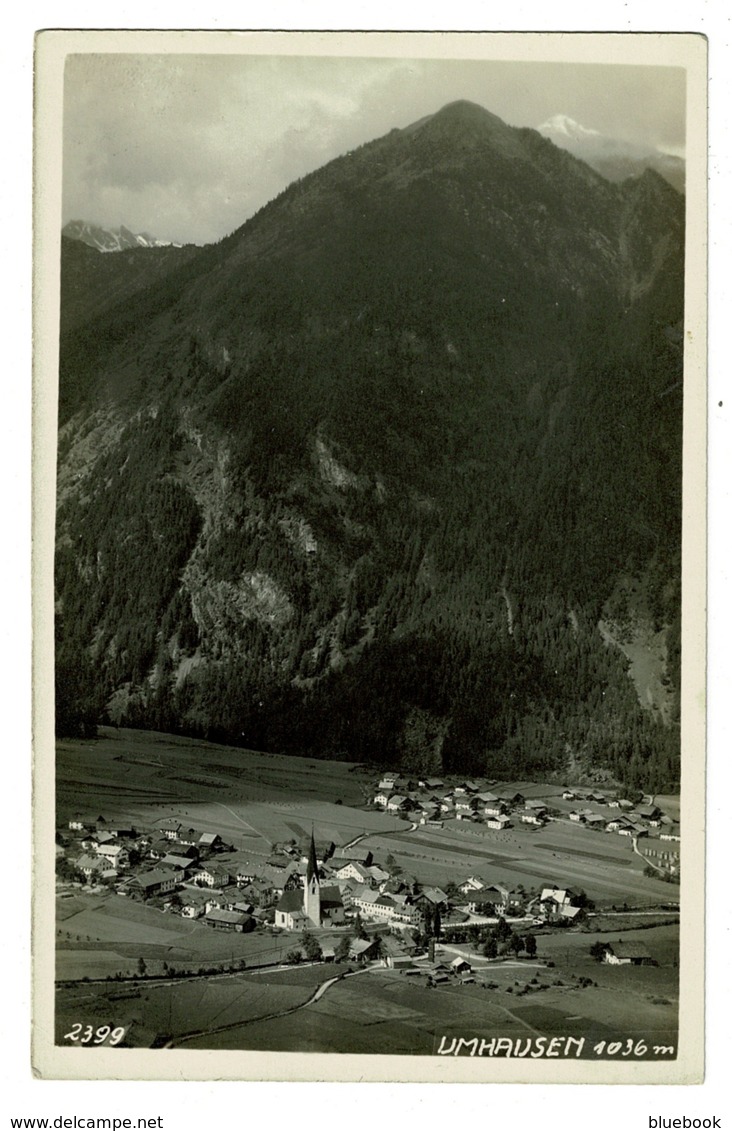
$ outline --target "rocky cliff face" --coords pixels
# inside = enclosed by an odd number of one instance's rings
[[[66,265],[61,368],[58,549],[60,726],[106,710],[120,720],[238,738],[252,745],[469,768],[558,769],[569,759],[598,760],[633,781],[674,780],[675,730],[639,703],[622,651],[600,633],[601,614],[621,575],[646,579],[656,630],[676,631],[678,596],[683,200],[654,173],[615,186],[531,130],[513,130],[480,107],[462,102],[348,154],[294,185],[230,237],[145,275],[139,285],[112,280],[118,299],[101,304]]]

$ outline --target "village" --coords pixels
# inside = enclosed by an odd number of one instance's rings
[[[75,813],[57,833],[57,877],[62,900],[74,889],[118,896],[168,915],[196,921],[215,932],[285,934],[293,938],[285,961],[341,961],[381,963],[425,973],[433,980],[455,975],[473,977],[472,955],[482,960],[536,953],[536,933],[585,928],[595,906],[594,895],[554,875],[541,885],[505,884],[490,866],[455,876],[442,887],[406,870],[390,850],[377,855],[365,833],[340,844],[312,828],[309,836],[271,843],[268,853],[242,850],[223,829],[192,827],[183,816],[168,816],[147,826],[107,815]],[[595,789],[563,789],[546,801],[493,781],[418,779],[385,772],[374,784],[364,807],[400,818],[406,831],[481,826],[503,835],[516,826],[539,832],[553,822],[582,828],[588,840],[607,834],[631,839],[633,850],[645,860],[645,874],[676,884],[680,868],[680,832],[678,824],[648,797],[632,800]],[[619,940],[599,957],[610,963],[652,963],[652,955]],[[436,961],[435,946],[439,955],[452,945],[449,963]]]

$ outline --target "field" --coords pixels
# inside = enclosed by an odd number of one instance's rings
[[[520,826],[499,832],[467,822],[450,821],[441,829],[423,829],[387,836],[371,835],[362,842],[381,860],[391,853],[405,873],[416,874],[422,879],[442,885],[451,880],[459,881],[474,871],[490,876],[492,881],[529,888],[541,885],[572,886],[585,889],[594,901],[629,905],[670,900],[676,890],[659,880],[643,876],[644,860],[634,852],[629,839],[608,833],[592,831],[568,821],[557,820],[536,831]]]
[[[366,832],[384,832],[409,827],[398,818],[355,808],[364,804],[371,777],[350,763],[314,761],[289,756],[258,753],[176,737],[124,729],[102,728],[99,740],[60,741],[57,750],[57,822],[63,826],[79,811],[81,795],[84,815],[137,822],[142,827],[153,826],[172,816],[198,829],[213,829],[240,851],[266,853],[273,843],[305,838],[314,827],[318,836],[343,844]]]
[[[649,1043],[675,1046],[677,1006],[676,970],[671,963],[653,967],[614,967],[597,963],[589,957],[590,939],[585,936],[580,947],[564,953],[557,947],[554,967],[523,961],[483,963],[476,973],[476,982],[462,985],[454,981],[428,988],[425,978],[378,968],[366,971],[363,975],[338,981],[317,1001],[283,1018],[252,1020],[238,1028],[184,1042],[186,1048],[259,1049],[381,1054],[433,1054],[443,1034],[524,1037],[528,1035],[576,1035],[595,1041],[643,1037]],[[651,950],[658,951],[674,941],[651,931]],[[581,976],[597,984],[579,986]]]

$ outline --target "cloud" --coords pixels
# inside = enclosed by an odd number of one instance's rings
[[[349,58],[298,56],[90,54],[70,56],[66,63],[64,117],[64,219],[78,218],[149,231],[160,238],[207,243],[233,230],[292,181],[351,148],[430,113],[452,99],[469,97],[513,124],[535,126],[560,111],[603,133],[673,147],[684,146],[683,81],[668,69],[470,61]]]

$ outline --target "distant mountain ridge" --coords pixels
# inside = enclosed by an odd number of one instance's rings
[[[107,228],[81,220],[68,221],[62,230],[62,235],[69,239],[77,240],[101,252],[116,252],[138,247],[151,248],[175,246],[182,246],[168,241],[162,241],[146,233],[135,234],[123,225],[117,228]]]
[[[684,200],[654,171],[615,185],[532,129],[513,129],[485,109],[462,101],[350,152],[294,183],[227,238],[205,248],[133,250],[104,258],[63,241],[57,537],[58,723],[65,731],[99,718],[230,739],[254,747],[404,764],[414,769],[489,770],[497,774],[607,772],[632,785],[664,787],[678,775],[678,676]],[[640,648],[653,639],[655,699],[638,700],[621,642]]]
[[[656,147],[652,148],[605,135],[597,130],[585,127],[565,114],[556,114],[537,127],[539,133],[580,159],[585,161],[609,180],[615,182],[640,175],[648,168],[660,174],[678,191],[683,193],[685,188],[685,161],[681,158],[664,152]]]

